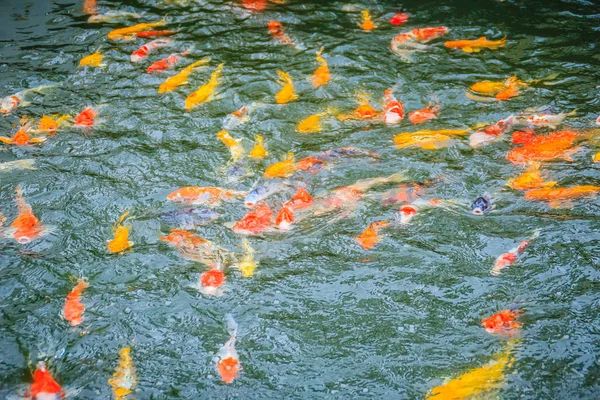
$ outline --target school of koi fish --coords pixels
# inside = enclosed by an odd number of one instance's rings
[[[344,109],[324,105],[318,112],[302,111],[303,117],[291,122],[298,138],[323,136],[334,126],[360,133],[381,125],[397,131],[384,139],[391,151],[384,154],[370,148],[368,140],[330,148],[316,148],[300,157],[297,152],[281,150],[292,145],[271,134],[246,132],[249,125],[260,125],[261,110],[275,106],[282,112],[316,91],[325,91],[344,69],[320,43],[317,35],[300,42],[290,25],[265,18],[262,34],[265,42],[294,54],[310,51],[314,72],[307,77],[281,67],[271,79],[274,90],[246,104],[238,103],[222,120],[221,129],[210,133],[210,145],[229,153],[230,160],[217,170],[221,185],[204,185],[205,179],[169,181],[170,189],[161,196],[161,209],[152,213],[124,203],[104,229],[105,242],[90,244],[111,255],[114,263],[129,253],[148,252],[150,244],[130,240],[138,225],[151,220],[159,224],[157,246],[171,249],[182,265],[195,266],[193,292],[214,300],[213,318],[223,326],[220,349],[213,349],[212,368],[221,383],[243,385],[243,367],[252,369],[253,356],[246,351],[239,355],[236,346],[250,327],[239,326],[232,313],[222,313],[218,300],[237,293],[227,285],[236,280],[259,279],[262,258],[281,248],[257,246],[257,242],[277,242],[315,228],[314,221],[324,218],[328,224],[348,224],[367,203],[376,203],[380,212],[358,231],[348,232],[345,238],[369,263],[382,243],[393,241],[394,234],[426,223],[435,224],[435,213],[449,213],[478,221],[492,217],[509,192],[559,218],[579,204],[596,200],[600,187],[593,179],[585,182],[561,182],[550,167],[554,162],[581,169],[600,163],[600,120],[574,110],[542,105],[516,110],[500,120],[434,129],[431,123],[452,111],[435,93],[423,101],[422,108],[408,107],[403,99],[411,89],[394,81],[386,82],[387,89],[374,94],[358,87]],[[197,48],[180,43],[187,27],[179,26],[167,15],[155,18],[128,10],[110,9],[97,0],[84,0],[80,7],[90,26],[111,27],[94,52],[82,55],[77,69],[108,74],[113,63],[129,63],[135,73],[159,79],[152,97],[169,96],[171,107],[183,116],[205,115],[207,104],[231,94],[222,87],[235,77],[217,51],[201,55]],[[510,32],[463,38],[453,33],[453,26],[424,26],[409,9],[374,13],[356,4],[346,4],[341,10],[355,20],[355,29],[371,36],[381,31],[390,45],[379,50],[396,59],[400,68],[418,68],[432,49],[444,49],[453,57],[477,57],[520,45]],[[62,86],[51,82],[3,95],[0,111],[5,118],[14,118],[14,132],[0,138],[2,151],[13,151],[17,159],[0,163],[0,174],[36,174],[36,159],[26,157],[28,151],[47,144],[69,131],[91,139],[98,129],[114,124],[101,101],[68,112],[49,110],[40,116],[29,112],[30,106]],[[516,302],[498,305],[494,314],[481,315],[478,328],[497,338],[503,348],[480,366],[462,372],[421,394],[428,399],[464,399],[497,393],[506,387],[505,378],[527,340],[527,306]],[[463,155],[500,145],[509,146],[503,162],[515,172],[500,186],[489,186],[489,190],[472,199],[450,198],[436,194],[454,178],[441,174],[415,179],[409,168],[378,175],[374,166],[389,158],[431,154],[430,161],[445,157],[444,149],[463,149]],[[13,206],[4,203],[0,219],[1,239],[21,249],[22,255],[32,254],[23,247],[68,233],[62,227],[50,225],[36,209],[35,188],[27,184],[12,187]],[[525,93],[562,84],[562,75],[553,72],[531,79],[517,75],[470,82],[460,92],[477,107],[506,105]],[[90,321],[97,317],[85,295],[94,288],[95,276],[74,276],[64,285],[70,287],[55,317],[64,320],[63,328],[93,338]],[[137,376],[135,332],[114,349],[113,375],[104,378],[115,399],[132,398],[148,380]],[[53,367],[51,357],[28,360],[32,366],[27,389],[15,394],[30,399],[76,398],[81,390],[60,379],[61,371]],[[515,245],[495,254],[496,260],[483,268],[495,280],[508,282],[507,271],[516,267],[544,237],[545,231],[532,225],[524,228],[520,238],[505,238]],[[345,186],[322,187],[316,178],[361,164],[369,166],[370,176]],[[236,0],[232,7],[245,18],[265,15],[294,0]],[[128,59],[107,58],[107,50],[115,47],[128,52]],[[236,247],[223,243],[224,235],[235,236]],[[238,218],[226,214],[228,209],[243,210]],[[577,129],[570,121],[579,121]]]

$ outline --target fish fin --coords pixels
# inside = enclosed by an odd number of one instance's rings
[[[0,137],[0,142],[2,142],[6,144],[11,144],[13,143],[11,139],[7,137]]]
[[[558,186],[558,183],[555,181],[548,181],[550,182],[546,182],[541,186],[546,187],[554,187]]]
[[[554,209],[565,208],[572,208],[574,205],[572,201],[558,200],[553,200],[548,203],[549,207]]]
[[[570,112],[564,115],[567,117],[572,116],[576,116],[577,114],[577,109],[575,109]]]
[[[47,140],[45,139],[47,138],[32,138],[31,140],[30,138],[30,143],[41,143]]]

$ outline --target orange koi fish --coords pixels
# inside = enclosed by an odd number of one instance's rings
[[[524,251],[531,242],[539,236],[539,231],[535,231],[533,235],[528,239],[521,242],[518,247],[512,249],[505,253],[501,255],[497,258],[493,267],[490,272],[493,275],[498,276],[502,269],[508,268],[518,260],[518,255]]]
[[[83,316],[85,309],[85,305],[81,303],[81,299],[82,293],[89,285],[88,281],[84,278],[80,278],[77,283],[77,284],[67,296],[63,309],[62,315],[65,320],[72,326],[80,325],[83,321]]]
[[[112,231],[115,237],[111,240],[107,241],[107,247],[110,253],[120,253],[126,250],[134,245],[134,243],[129,241],[129,232],[132,226],[126,226],[122,225],[126,219],[130,212],[126,210],[112,228]]]
[[[492,50],[497,49],[506,45],[506,37],[500,40],[494,41],[488,41],[485,36],[475,40],[467,40],[449,41],[445,42],[445,46],[449,48],[456,49],[461,49],[467,53],[476,53],[482,51],[480,50],[486,48]]]
[[[235,347],[238,325],[231,314],[226,315],[227,321],[227,327],[230,338],[220,349],[214,360],[216,365],[216,369],[222,381],[227,384],[231,384],[235,379],[239,377],[239,373],[242,368],[240,363],[238,354]]]
[[[517,177],[513,179],[508,179],[507,186],[508,186],[516,190],[525,191],[536,189],[544,187],[552,187],[557,185],[557,182],[552,181],[548,182],[544,179],[540,171],[540,163],[535,162],[531,163],[527,170]]]
[[[126,347],[118,351],[119,357],[118,364],[112,376],[107,382],[111,386],[113,395],[116,400],[126,400],[127,396],[133,392],[137,383],[137,376],[135,366],[131,354],[131,347]]]
[[[278,75],[279,75],[279,79],[278,83],[282,86],[281,90],[276,94],[275,99],[278,104],[285,104],[298,98],[294,88],[293,83],[290,76],[286,73],[282,71],[277,71]]]
[[[94,108],[90,107],[86,107],[85,109],[74,118],[74,126],[86,128],[93,127],[95,124],[98,113]]]
[[[229,201],[240,198],[242,198],[247,194],[244,192],[236,191],[214,187],[202,187],[192,186],[178,189],[166,196],[168,200],[185,204],[203,205],[207,204],[211,206],[219,205],[223,201]]]
[[[378,27],[373,23],[369,10],[365,10],[361,12],[362,16],[362,22],[359,26],[364,30],[366,31],[370,31]]]
[[[83,7],[83,11],[85,14],[92,15],[97,14],[99,13],[96,7],[97,0],[84,0]]]
[[[439,27],[417,28],[411,29],[411,33],[418,41],[423,42],[427,42],[433,40],[442,36],[448,33],[449,29],[443,25]]]
[[[429,120],[437,118],[439,114],[440,106],[438,105],[433,106],[429,105],[423,109],[412,111],[414,112],[409,113],[408,117],[412,124],[420,124]]]
[[[359,119],[363,120],[376,118],[378,116],[378,112],[369,104],[370,100],[370,95],[361,91],[356,94],[356,100],[359,105],[351,114],[340,114],[336,117],[340,120]]]
[[[65,123],[70,117],[67,115],[58,116],[58,115],[53,116],[49,116],[43,115],[38,124],[38,127],[36,133],[46,133],[50,136],[53,136],[61,125]]]
[[[83,57],[80,61],[80,66],[85,67],[99,67],[101,68],[106,66],[107,65],[102,63],[104,57],[105,56],[98,51],[95,52],[85,57]]]
[[[281,43],[291,45],[295,47],[296,46],[290,37],[285,34],[283,26],[280,22],[276,21],[270,21],[268,24],[268,31],[275,39]]]
[[[143,23],[128,27],[116,29],[108,33],[108,38],[112,40],[131,40],[135,39],[135,34],[141,32],[150,30],[156,27],[165,25],[166,21],[166,15],[162,20],[152,23]]]
[[[221,269],[220,264],[218,265],[213,264],[213,266],[207,271],[201,274],[200,279],[200,291],[206,295],[219,296],[223,293],[223,286],[225,283],[225,274]]]
[[[33,138],[28,135],[29,130],[30,132],[30,127],[29,123],[25,123],[15,132],[11,138],[5,137],[0,137],[0,142],[10,145],[25,146],[25,145],[41,143],[47,139],[45,138]]]
[[[34,240],[43,236],[49,232],[48,228],[40,223],[33,213],[30,205],[26,203],[23,198],[21,188],[17,187],[15,190],[16,196],[18,214],[16,218],[12,223],[8,232],[7,233],[15,239],[19,244],[26,244]]]
[[[161,237],[161,240],[169,243],[176,247],[185,257],[196,260],[208,265],[212,265],[219,257],[218,253],[221,249],[215,246],[209,241],[201,237],[184,230],[174,229],[166,236]]]
[[[149,31],[139,32],[135,34],[136,37],[141,38],[146,38],[164,36],[172,35],[178,33],[179,31],[162,30],[159,30],[155,31]]]
[[[321,113],[313,114],[299,122],[297,129],[298,132],[304,134],[308,134],[321,132],[323,128],[321,122],[322,117],[327,115],[327,112],[323,112]]]
[[[387,124],[396,124],[400,122],[404,117],[404,108],[403,104],[394,97],[392,89],[387,89],[384,94],[385,108],[383,114],[383,122]]]
[[[553,187],[533,189],[526,192],[524,198],[531,201],[541,201],[548,202],[548,205],[552,208],[571,208],[573,205],[572,200],[589,197],[595,197],[600,190],[600,186],[595,186],[587,185],[585,186],[559,187]]]
[[[373,222],[358,236],[353,239],[364,249],[367,250],[371,250],[380,240],[378,233],[381,229],[389,225],[389,222],[384,220]]]
[[[25,395],[28,399],[43,400],[53,400],[64,399],[66,395],[64,391],[48,371],[44,362],[40,361],[37,365],[36,371],[33,374],[33,382]]]
[[[164,71],[173,67],[181,61],[182,57],[185,57],[190,51],[186,51],[180,54],[174,53],[160,60],[155,62],[149,66],[146,70],[147,73],[152,73],[162,71]]]
[[[280,230],[289,230],[295,219],[295,215],[294,212],[298,210],[302,210],[312,206],[313,202],[311,195],[301,186],[299,186],[296,193],[291,200],[285,202],[276,217],[275,224]]]
[[[238,234],[251,235],[256,235],[265,231],[270,227],[273,216],[271,208],[266,203],[259,203],[240,220],[236,222],[232,228],[233,231]]]
[[[516,306],[515,307],[507,310],[503,310],[487,318],[483,318],[481,322],[487,332],[492,334],[507,333],[512,333],[520,329],[522,325],[515,320],[523,313]]]
[[[426,200],[417,198],[410,203],[411,204],[406,204],[400,207],[398,211],[394,215],[395,222],[400,225],[406,225],[417,215],[419,211],[424,209],[434,207],[438,207],[443,205],[443,200],[439,199],[434,199]]]
[[[576,132],[570,131],[553,132],[548,135],[534,135],[528,132],[516,132],[513,135],[513,143],[518,144],[523,144],[523,146],[510,150],[506,156],[507,160],[514,164],[522,164],[534,161],[550,161],[558,159],[562,159],[570,162],[574,161],[571,156],[582,149],[578,147],[574,147],[575,142],[579,136]]]
[[[418,147],[427,150],[436,150],[448,147],[454,143],[453,137],[466,135],[468,130],[423,130],[412,133],[408,132],[400,133],[394,137],[394,142],[398,148]]]
[[[396,188],[390,191],[383,194],[382,197],[381,204],[385,206],[393,205],[403,203],[411,203],[421,197],[423,190],[422,184],[416,183],[411,183],[409,184],[403,184]]]
[[[212,73],[210,77],[208,82],[199,88],[188,96],[185,101],[185,109],[189,110],[201,104],[206,103],[211,101],[213,97],[213,94],[218,86],[224,63],[220,63],[215,69]]]
[[[242,5],[247,9],[255,11],[262,11],[266,8],[267,4],[267,0],[242,0]]]
[[[323,86],[329,82],[330,78],[330,73],[327,62],[322,56],[322,53],[325,47],[321,47],[319,51],[316,52],[316,60],[320,65],[313,74],[310,79],[313,85],[313,87],[317,88]]]
[[[150,53],[159,48],[170,46],[172,45],[173,41],[167,38],[168,39],[156,39],[148,43],[143,45],[137,50],[132,53],[130,58],[132,62],[138,62],[145,59]]]
[[[294,154],[291,152],[284,156],[283,161],[278,162],[270,166],[265,170],[264,177],[269,179],[274,178],[285,178],[291,176],[294,172]]]

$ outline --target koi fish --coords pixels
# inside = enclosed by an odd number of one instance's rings
[[[518,246],[499,256],[496,260],[493,267],[490,272],[493,275],[497,276],[500,274],[501,270],[509,267],[517,261],[520,253],[524,252],[528,245],[539,236],[540,231],[535,231],[533,235],[528,239],[521,242]]]
[[[412,133],[408,132],[400,133],[394,137],[394,142],[397,148],[401,148],[418,147],[427,150],[435,150],[448,147],[454,143],[453,137],[466,135],[469,131],[467,130],[423,130]]]
[[[470,98],[476,100],[488,100],[494,98],[497,100],[507,100],[518,95],[519,94],[519,90],[536,84],[551,81],[557,78],[559,74],[552,74],[548,76],[540,79],[535,79],[528,81],[524,81],[517,78],[517,76],[512,76],[503,81],[492,81],[486,80],[477,82],[468,88],[466,95]]]
[[[67,121],[71,117],[67,115],[58,116],[58,115],[53,116],[49,116],[43,115],[38,124],[38,127],[36,133],[47,133],[51,136],[55,134],[59,127]]]
[[[552,181],[548,182],[542,177],[540,170],[540,164],[536,162],[531,163],[528,169],[516,178],[508,180],[507,185],[508,186],[516,190],[527,191],[532,189],[536,189],[544,187],[552,187],[557,185],[557,182]]]
[[[84,0],[83,8],[83,12],[86,14],[97,14],[98,12],[97,8],[96,7],[97,0]]]
[[[242,5],[247,9],[255,11],[261,11],[265,9],[267,5],[267,0],[242,0]]]
[[[237,126],[247,122],[251,119],[248,115],[249,110],[249,106],[243,106],[238,110],[228,115],[225,119],[223,123],[223,129],[228,130],[234,129]]]
[[[200,226],[206,225],[219,218],[219,214],[213,210],[207,209],[185,208],[186,209],[175,210],[164,213],[160,217],[161,222],[169,225],[178,227],[178,229],[187,230],[195,229]]]
[[[296,46],[290,37],[284,33],[284,29],[282,24],[277,21],[270,21],[268,24],[268,30],[274,39],[281,43],[291,45],[295,47]]]
[[[355,237],[354,239],[363,249],[367,250],[371,250],[380,240],[378,233],[381,229],[389,225],[389,222],[384,220],[380,221],[376,221],[371,223],[360,235]]]
[[[187,258],[196,260],[210,266],[220,259],[219,252],[224,251],[220,247],[216,246],[208,240],[184,230],[174,229],[166,236],[162,236],[160,240],[171,244],[176,248]]]
[[[261,159],[265,157],[269,154],[265,148],[264,145],[264,140],[262,136],[260,135],[256,135],[256,143],[254,147],[252,149],[249,154],[250,157],[256,159]]]
[[[110,10],[105,13],[93,15],[89,17],[87,22],[91,24],[96,23],[108,23],[113,22],[117,20],[128,19],[138,19],[141,17],[139,14],[130,12],[114,10]]]
[[[600,161],[600,152],[599,152],[595,154],[592,159],[594,163],[596,163]],[[0,172],[1,170],[1,163],[0,165]]]
[[[576,132],[570,131],[553,132],[548,135],[535,135],[530,132],[515,132],[513,135],[513,144],[523,144],[523,146],[512,149],[506,154],[506,159],[515,164],[522,164],[534,161],[550,161],[558,159],[562,159],[566,161],[573,162],[571,156],[582,149],[578,147],[574,147],[575,142],[579,136]]]
[[[340,114],[336,117],[340,120],[359,119],[361,120],[372,119],[377,118],[378,113],[370,104],[370,94],[362,92],[358,92],[356,95],[356,100],[359,105],[351,114]]]
[[[14,238],[19,244],[26,244],[38,238],[42,237],[48,233],[49,229],[38,220],[33,213],[30,205],[26,203],[23,198],[21,189],[18,185],[15,190],[16,194],[17,208],[18,214],[16,218],[12,223],[9,230],[6,233]]]
[[[294,88],[293,83],[290,76],[286,73],[282,71],[277,71],[278,75],[279,75],[279,79],[278,83],[282,86],[281,90],[276,94],[275,99],[278,104],[285,104],[298,98]]]
[[[415,125],[423,123],[429,120],[437,118],[439,114],[440,106],[438,105],[433,106],[429,105],[423,109],[412,111],[408,116],[409,120]]]
[[[185,109],[189,110],[201,104],[212,101],[212,96],[218,86],[224,63],[220,63],[211,74],[208,82],[199,88],[188,96],[185,101]]]
[[[415,28],[408,32],[402,33],[393,38],[390,45],[390,49],[396,54],[408,60],[410,60],[412,54],[416,51],[424,50],[426,48],[424,44],[429,42],[442,36],[449,32],[448,28],[443,26],[438,27]]]
[[[362,18],[362,22],[359,26],[364,30],[366,31],[370,31],[378,27],[373,23],[369,10],[365,10],[361,12]]]
[[[233,162],[238,160],[245,155],[245,151],[241,143],[242,139],[234,139],[226,130],[222,130],[217,133],[217,137],[230,151]]]
[[[112,378],[108,379],[108,384],[111,386],[113,395],[116,400],[125,400],[129,394],[133,393],[134,390],[137,383],[137,376],[135,366],[131,354],[131,349],[129,346],[118,351],[119,359],[118,364],[112,376]]]
[[[505,133],[513,127],[519,121],[512,115],[504,119],[499,121],[495,124],[489,126],[470,135],[469,140],[470,146],[474,148],[478,148],[492,143],[502,139]]]
[[[552,208],[571,208],[573,205],[572,200],[589,197],[595,197],[600,190],[600,186],[580,185],[581,186],[563,187],[548,187],[529,190],[525,194],[524,199],[531,201],[541,201],[548,202],[548,205]]]
[[[420,198],[422,194],[423,190],[422,184],[418,183],[411,183],[409,184],[403,184],[396,188],[383,194],[382,197],[381,204],[384,206],[388,206],[403,203],[411,203]]]
[[[207,295],[216,296],[220,296],[223,291],[223,286],[225,283],[225,275],[221,268],[220,264],[213,264],[213,266],[207,271],[201,274],[200,279],[200,284],[199,288],[201,292]]]
[[[174,53],[160,60],[155,62],[149,66],[146,70],[147,73],[152,73],[162,71],[169,69],[173,67],[180,62],[182,57],[186,56],[190,52],[186,51],[180,54]]]
[[[74,126],[78,127],[87,128],[94,127],[98,113],[94,108],[90,107],[86,107],[83,111],[78,114],[74,119]]]
[[[553,129],[560,125],[566,117],[576,116],[576,109],[568,113],[550,114],[538,114],[529,116],[527,119],[528,124],[533,125],[531,126],[549,127]]]
[[[322,170],[324,166],[330,163],[346,157],[362,157],[364,156],[378,159],[379,155],[376,153],[364,150],[349,146],[346,146],[341,148],[328,150],[317,154],[313,156],[309,156],[302,159],[297,162],[294,167],[296,171],[306,171],[310,170],[315,174]]]
[[[180,86],[188,83],[188,78],[191,73],[198,67],[206,65],[210,60],[210,58],[207,58],[197,61],[186,67],[180,72],[174,76],[170,77],[161,84],[158,90],[159,95],[160,94],[172,91],[176,88]]]
[[[83,316],[85,309],[85,305],[81,303],[81,299],[82,293],[89,285],[88,281],[84,278],[80,278],[77,283],[77,284],[67,296],[62,313],[63,318],[72,326],[79,326],[83,321]]]
[[[410,16],[406,13],[396,13],[390,20],[390,24],[395,25],[401,25],[408,21],[409,17]]]
[[[387,89],[384,94],[385,108],[383,114],[383,122],[387,124],[396,124],[400,122],[404,117],[404,108],[403,104],[394,97],[392,89]]]
[[[291,176],[294,172],[294,154],[291,152],[284,156],[283,161],[278,162],[270,166],[265,170],[264,177],[269,179],[276,178],[285,178]]]
[[[316,52],[316,60],[320,65],[313,74],[310,79],[312,83],[314,88],[317,88],[325,85],[329,82],[330,78],[330,73],[327,62],[322,56],[322,53],[324,49],[322,46],[319,51]]]
[[[322,126],[321,121],[322,117],[327,115],[327,112],[323,112],[321,113],[313,114],[299,122],[297,129],[298,133],[306,134],[317,133],[322,131]]]
[[[171,46],[173,42],[171,39],[156,39],[143,45],[137,50],[132,53],[130,58],[132,62],[138,62],[145,59],[150,53],[159,48]]]
[[[480,216],[485,214],[492,209],[492,202],[490,197],[487,193],[482,196],[478,196],[475,200],[471,205],[471,210],[473,215],[477,215]]]
[[[519,330],[522,325],[515,320],[523,313],[515,306],[513,308],[501,311],[487,318],[483,318],[481,322],[486,331],[491,334],[506,333],[510,333]]]
[[[242,256],[240,261],[236,265],[236,267],[241,273],[244,278],[248,278],[254,276],[254,272],[258,265],[254,258],[255,251],[250,245],[249,241],[245,237],[242,241],[242,247],[244,252]]]
[[[22,159],[8,162],[0,163],[0,173],[9,172],[18,169],[36,170],[35,166],[34,168],[35,163],[35,159]]]
[[[39,400],[53,400],[64,399],[66,395],[65,392],[52,376],[50,372],[47,370],[46,365],[42,360],[37,365],[33,375],[33,382],[28,390],[25,394],[27,398]]]
[[[246,235],[257,235],[265,231],[270,227],[273,216],[271,208],[266,203],[258,203],[255,208],[251,210],[240,220],[235,223],[232,228],[234,233]]]
[[[180,31],[161,30],[158,30],[154,31],[149,31],[139,32],[135,34],[136,37],[141,38],[146,38],[164,36],[172,35],[177,33]]]
[[[132,40],[135,38],[135,34],[141,32],[150,30],[156,27],[165,25],[166,21],[166,16],[159,21],[152,23],[143,23],[128,27],[116,29],[112,31],[107,34],[108,38],[112,40]]]
[[[30,103],[25,101],[25,96],[30,93],[38,93],[42,94],[46,91],[57,86],[58,85],[42,85],[34,88],[24,90],[17,93],[13,95],[3,98],[0,104],[0,112],[5,115],[7,115],[19,107],[28,106]]]
[[[288,184],[285,182],[268,182],[263,185],[259,185],[250,190],[246,196],[244,200],[245,206],[249,208],[253,207],[261,201],[264,200],[274,194],[282,192]]]
[[[130,212],[126,210],[115,224],[112,229],[112,233],[114,234],[114,239],[107,241],[107,247],[109,252],[114,253],[120,253],[126,250],[134,245],[134,243],[129,241],[129,232],[132,226],[124,226],[123,224]]]
[[[460,49],[467,53],[476,53],[482,51],[480,50],[486,48],[492,50],[497,49],[506,45],[506,38],[501,39],[496,41],[491,41],[486,39],[486,37],[482,37],[475,40],[467,40],[449,41],[445,42],[445,47],[453,49]]]
[[[107,65],[102,63],[103,59],[104,59],[104,55],[98,51],[97,51],[87,56],[86,56],[80,60],[80,66],[85,67],[104,67]]]
[[[213,206],[219,205],[223,201],[230,201],[238,198],[242,198],[247,194],[244,192],[236,191],[214,187],[203,187],[191,186],[189,187],[184,187],[176,190],[167,195],[168,200],[185,204],[203,205],[206,204]]]
[[[295,211],[305,209],[311,207],[313,203],[312,198],[305,188],[299,186],[296,193],[291,200],[285,202],[276,217],[275,224],[280,230],[289,230],[295,219]]]
[[[231,384],[235,379],[239,377],[240,370],[242,369],[241,365],[239,361],[239,357],[235,347],[238,325],[231,314],[227,314],[227,327],[230,338],[220,349],[215,358],[216,369],[222,381],[227,384]]]
[[[33,138],[29,136],[28,132],[30,131],[30,127],[29,123],[25,123],[15,132],[11,138],[5,137],[0,137],[0,142],[10,145],[24,146],[27,145],[40,143],[44,142],[47,138]]]

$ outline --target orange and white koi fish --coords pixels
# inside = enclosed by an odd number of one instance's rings
[[[496,41],[491,41],[486,39],[486,37],[482,37],[475,40],[467,40],[449,41],[445,42],[445,46],[449,48],[456,49],[460,49],[467,53],[476,53],[482,51],[480,50],[486,48],[492,50],[497,49],[506,45],[506,38],[501,39]]]
[[[528,166],[527,170],[517,177],[513,179],[508,179],[507,186],[508,186],[516,190],[525,191],[536,189],[544,187],[552,187],[557,185],[557,182],[551,181],[546,181],[542,175],[540,169],[541,164],[537,162],[533,162]]]
[[[309,208],[314,204],[311,196],[303,186],[299,186],[296,193],[291,200],[285,202],[276,217],[275,224],[280,230],[289,230],[295,219],[295,211],[302,210]]]
[[[501,311],[487,318],[483,318],[481,322],[487,332],[493,334],[511,334],[520,329],[522,325],[515,320],[524,313],[515,305],[509,309]]]
[[[400,207],[398,211],[394,215],[395,222],[400,225],[407,225],[419,212],[419,211],[427,208],[436,207],[442,206],[443,202],[441,199],[434,199],[426,200],[419,198],[417,198],[411,202]]]
[[[254,276],[254,273],[258,265],[254,257],[255,251],[250,245],[249,241],[245,237],[242,240],[242,247],[244,252],[242,256],[240,261],[236,263],[235,267],[239,270],[244,278],[248,278]]]
[[[417,125],[436,118],[439,114],[440,106],[436,104],[432,107],[430,103],[428,106],[422,109],[413,111],[408,115],[409,120],[414,124]]]
[[[227,384],[231,384],[235,379],[239,377],[239,374],[242,368],[240,363],[238,354],[235,347],[237,336],[238,325],[231,314],[227,314],[226,318],[227,320],[227,327],[230,338],[220,349],[214,359],[216,365],[216,369],[222,381]]]
[[[285,178],[291,176],[294,172],[294,154],[291,152],[285,155],[283,160],[272,165],[267,168],[263,176],[270,179],[273,178]]]
[[[25,96],[30,93],[38,93],[42,94],[48,90],[57,86],[58,85],[42,85],[37,87],[32,88],[21,91],[13,95],[3,98],[0,104],[0,111],[3,115],[7,115],[19,107],[23,107],[31,104],[27,101],[25,101]]]
[[[148,43],[143,45],[137,50],[132,53],[130,58],[132,62],[138,62],[146,58],[150,53],[159,48],[170,46],[173,44],[173,40],[166,38],[168,39],[156,39]]]
[[[387,221],[383,220],[373,222],[358,236],[353,239],[364,249],[367,250],[371,250],[380,240],[379,231],[383,228],[391,224]]]
[[[528,239],[521,242],[518,246],[499,256],[496,260],[493,267],[490,272],[493,275],[498,276],[502,270],[509,267],[517,261],[519,254],[523,252],[532,241],[536,239],[539,235],[540,231],[535,231],[533,235]]]
[[[356,100],[359,105],[352,113],[348,114],[341,114],[337,115],[338,120],[345,120],[356,119],[363,120],[374,119],[379,115],[377,111],[370,105],[371,96],[367,93],[361,92],[356,92]]]
[[[454,137],[458,137],[466,135],[469,131],[467,130],[422,130],[412,133],[408,132],[400,133],[394,137],[394,142],[397,148],[405,148],[416,147],[428,150],[437,150],[451,146],[454,142]]]
[[[240,220],[235,223],[232,228],[234,233],[246,235],[257,235],[266,231],[271,226],[273,215],[271,208],[266,203],[259,203]]]
[[[200,66],[204,66],[210,62],[210,58],[206,58],[195,62],[184,68],[177,74],[171,77],[170,77],[161,84],[158,90],[159,95],[160,94],[172,91],[176,88],[180,86],[188,83],[188,78],[191,73]]]
[[[102,63],[102,62],[104,58],[104,55],[98,51],[95,52],[85,57],[83,57],[80,61],[80,66],[85,67],[99,67],[101,68],[106,66],[107,65]]]
[[[385,108],[383,114],[383,122],[387,124],[396,124],[400,122],[404,117],[404,107],[401,101],[398,100],[394,97],[392,89],[387,89],[384,94]]]
[[[223,124],[223,129],[227,130],[231,130],[235,128],[239,125],[246,123],[250,120],[249,113],[249,108],[255,108],[256,106],[255,103],[253,107],[249,106],[243,106],[238,110],[230,114],[224,119]]]
[[[34,373],[33,374],[33,382],[25,395],[27,399],[40,400],[53,400],[64,399],[66,395],[65,391],[62,388],[55,380],[47,369],[46,364],[41,360],[37,365]]]
[[[108,38],[112,40],[131,40],[135,39],[137,33],[150,30],[156,27],[165,25],[166,21],[166,15],[162,20],[152,23],[143,23],[128,27],[116,29],[108,33]]]
[[[136,37],[141,38],[147,38],[154,37],[167,36],[175,34],[179,32],[180,31],[161,30],[157,30],[155,31],[149,31],[139,32],[135,34]]]
[[[327,84],[331,78],[330,73],[327,62],[322,56],[322,53],[324,49],[322,46],[319,51],[316,52],[316,60],[320,65],[313,74],[310,79],[313,85],[313,87],[317,88],[323,86]]]
[[[112,229],[114,236],[112,240],[107,241],[107,247],[110,253],[120,253],[128,249],[135,244],[129,240],[129,232],[132,226],[124,226],[123,224],[128,216],[130,211],[125,211],[121,216],[115,224]]]
[[[276,21],[270,21],[268,24],[268,31],[275,39],[281,43],[291,45],[295,47],[297,46],[295,44],[289,36],[285,34],[283,26],[280,22]]]
[[[360,25],[361,29],[365,30],[366,31],[370,31],[378,27],[373,23],[369,10],[363,10],[361,13],[362,17],[362,21]]]
[[[220,262],[216,264],[212,264],[211,268],[207,271],[203,272],[200,277],[199,284],[199,290],[203,293],[207,295],[215,296],[219,296],[223,294],[224,287],[225,281],[225,275],[223,271]]]
[[[395,25],[401,25],[408,21],[409,17],[410,16],[406,13],[396,13],[390,20],[390,24]]]
[[[474,148],[478,148],[492,143],[502,139],[505,133],[509,131],[518,122],[517,118],[511,115],[511,116],[499,121],[495,124],[489,126],[470,135],[469,140],[470,146]]]
[[[87,107],[77,115],[74,119],[74,126],[76,127],[89,128],[94,126],[96,122],[96,118],[98,115],[98,111],[91,107]]]
[[[540,114],[532,115],[527,118],[527,123],[532,126],[549,127],[553,129],[560,125],[568,117],[575,116],[577,115],[576,110],[574,110],[568,113],[550,114]]]
[[[204,205],[206,204],[212,206],[218,205],[223,201],[229,201],[244,197],[246,194],[245,192],[229,190],[216,187],[205,187],[191,186],[181,188],[174,191],[167,196],[168,200],[185,204]]]
[[[185,109],[189,110],[201,104],[206,103],[211,101],[213,97],[213,94],[218,86],[224,63],[220,63],[211,74],[208,82],[199,88],[188,96],[185,101]]]
[[[29,123],[25,123],[15,132],[11,138],[5,137],[0,137],[0,142],[10,145],[23,146],[27,145],[40,143],[44,142],[47,138],[33,138],[27,133],[31,130]]]
[[[16,196],[18,214],[16,218],[11,224],[9,229],[6,233],[13,238],[20,244],[26,244],[38,238],[42,237],[48,233],[49,229],[38,220],[33,213],[30,205],[26,203],[23,198],[21,188],[17,187],[15,190]]]
[[[390,49],[396,54],[410,61],[410,56],[416,51],[423,50],[426,48],[423,44],[440,37],[448,33],[449,29],[443,26],[438,27],[415,28],[408,32],[402,33],[394,37],[391,42]]]
[[[546,201],[551,208],[569,208],[573,207],[572,201],[576,199],[591,197],[596,197],[597,193],[600,192],[600,186],[585,185],[566,187],[547,187],[529,190],[525,194],[524,199],[531,201]]]
[[[511,149],[506,156],[507,160],[514,164],[523,164],[535,161],[550,161],[560,159],[571,162],[573,161],[571,156],[582,149],[575,146],[575,141],[581,137],[577,132],[569,131],[553,132],[547,135],[535,135],[531,132],[515,132],[513,135],[513,144],[523,144],[523,146]]]
[[[222,130],[217,133],[217,138],[230,150],[231,156],[233,161],[237,161],[244,156],[246,152],[241,143],[242,139],[234,139],[226,130]]]
[[[137,376],[135,366],[131,354],[131,347],[126,347],[119,350],[119,359],[118,364],[112,376],[107,382],[111,386],[113,395],[116,400],[126,400],[127,396],[133,392],[137,383]]]
[[[160,60],[155,62],[149,66],[146,70],[147,73],[152,73],[162,71],[164,71],[173,67],[181,61],[182,57],[184,57],[190,52],[186,51],[180,54],[174,53]]]
[[[80,278],[77,282],[77,284],[67,296],[62,313],[62,317],[72,326],[79,326],[83,321],[83,316],[85,309],[85,305],[81,303],[82,292],[90,285],[86,278]]]
[[[277,71],[278,75],[279,75],[279,79],[278,83],[282,86],[281,90],[276,94],[275,99],[278,104],[285,104],[289,102],[297,99],[298,97],[295,91],[291,77],[286,73],[282,71]]]

